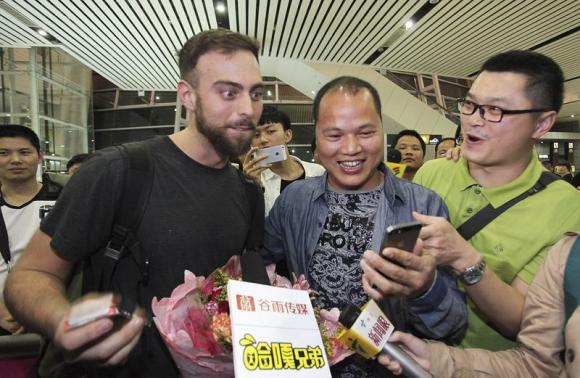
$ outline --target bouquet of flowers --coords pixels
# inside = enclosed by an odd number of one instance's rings
[[[229,279],[241,280],[241,269],[239,256],[234,256],[222,267],[217,269],[206,278],[196,276],[188,270],[184,272],[184,283],[176,287],[169,298],[158,299],[154,298],[152,302],[153,319],[173,358],[183,377],[208,376],[234,376],[232,357],[232,344],[228,302],[227,297],[227,283]],[[327,310],[315,308],[315,312],[330,365],[340,361],[353,353],[337,339],[342,327],[338,321],[339,309]],[[292,281],[276,274],[274,264],[266,267],[270,281],[273,286],[304,290],[308,290],[311,295],[317,295],[310,288],[303,275]]]

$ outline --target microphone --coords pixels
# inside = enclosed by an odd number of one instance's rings
[[[372,299],[362,307],[362,311],[352,303],[348,304],[346,308],[340,314],[339,321],[346,329],[340,334],[338,338],[357,353],[366,358],[373,358],[381,352],[385,353],[400,364],[403,370],[403,374],[408,377],[413,378],[429,378],[433,376],[426,371],[411,357],[399,347],[387,341],[394,330],[394,327],[383,313],[377,304]]]
[[[270,286],[270,281],[268,277],[264,263],[262,258],[258,252],[254,250],[244,250],[240,258],[241,267],[242,271],[242,280],[248,282],[266,285]]]
[[[402,159],[402,155],[401,155],[400,151],[397,150],[393,148],[389,148],[387,151],[387,161],[393,163],[400,163]]]

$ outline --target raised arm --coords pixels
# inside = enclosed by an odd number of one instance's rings
[[[35,234],[18,262],[8,277],[4,294],[7,306],[17,320],[27,328],[40,333],[52,339],[58,347],[64,350],[67,359],[71,362],[84,361],[106,366],[118,364],[124,361],[139,339],[144,323],[142,317],[136,316],[113,332],[113,320],[105,318],[68,331],[64,325],[72,306],[65,297],[65,283],[73,267],[72,263],[61,258],[50,246],[50,237],[39,230]]]

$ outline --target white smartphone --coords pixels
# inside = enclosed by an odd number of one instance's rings
[[[259,162],[267,165],[268,164],[282,161],[287,159],[287,154],[285,145],[277,145],[273,146],[267,147],[259,149],[252,154],[252,159],[266,155],[267,157]]]

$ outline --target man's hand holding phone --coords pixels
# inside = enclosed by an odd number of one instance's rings
[[[246,155],[244,159],[243,166],[243,171],[244,175],[261,186],[261,173],[265,170],[271,168],[272,165],[264,163],[264,160],[268,158],[268,155],[264,154],[257,154],[260,148],[256,147],[252,147]]]
[[[398,240],[395,245],[404,246],[409,249],[409,245],[414,246],[411,252],[388,245],[388,243],[383,242],[384,248],[378,253],[366,250],[360,263],[363,271],[363,288],[372,299],[379,300],[387,296],[400,296],[414,298],[420,296],[428,290],[432,284],[435,277],[436,261],[433,256],[422,254],[422,241],[418,237],[420,225],[407,224],[394,228],[395,232],[388,234],[393,236],[398,235],[393,239]]]
[[[116,307],[116,303],[112,294],[95,294],[85,295],[72,305],[70,311],[60,320],[54,335],[54,343],[64,351],[66,360],[70,362],[83,362],[103,366],[112,366],[124,363],[130,352],[138,342],[145,323],[143,309],[136,309],[128,320],[126,314],[122,314],[116,311],[110,311]]]

